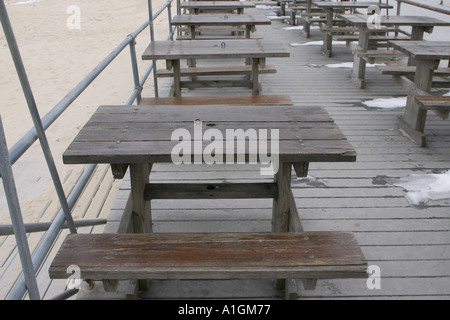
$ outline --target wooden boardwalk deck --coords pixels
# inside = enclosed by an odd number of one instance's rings
[[[311,39],[302,38],[300,31],[284,30],[289,25],[274,19],[271,26],[259,26],[254,36],[282,41],[290,50],[291,58],[269,60],[268,63],[276,66],[278,73],[260,76],[264,94],[288,94],[297,107],[319,105],[327,110],[357,151],[357,163],[311,163],[309,178],[292,180],[294,196],[306,231],[350,231],[354,232],[370,265],[378,265],[381,271],[381,289],[368,289],[365,279],[319,280],[315,291],[305,291],[300,283],[298,288],[301,299],[450,299],[450,200],[436,200],[419,207],[412,206],[405,198],[405,190],[387,183],[386,178],[397,178],[411,175],[442,172],[450,169],[450,124],[431,114],[427,121],[428,147],[421,148],[399,132],[396,120],[404,109],[368,109],[360,102],[377,98],[388,98],[406,95],[405,91],[388,76],[381,75],[373,67],[366,72],[366,89],[357,89],[350,80],[350,69],[322,67],[327,64],[336,64],[353,61],[350,50],[344,46],[334,46],[334,57],[328,58],[322,55],[319,46],[290,46],[290,44],[321,40],[320,30],[313,30]],[[270,231],[272,201],[268,200],[159,200],[151,202],[155,232],[189,232]],[[281,299],[269,281],[154,281],[149,292],[140,298],[148,299],[258,298],[265,299]],[[213,180],[223,182],[265,178],[260,176],[258,167],[235,166],[231,172],[224,166],[178,166],[166,164],[154,165],[150,179],[154,182]],[[113,230],[124,210],[129,196],[129,181],[126,176],[111,207],[109,230]],[[183,90],[183,95],[203,95],[250,94],[248,89],[218,88]],[[101,284],[91,291],[82,290],[77,298],[84,299],[104,298],[109,299],[124,298],[124,292],[100,296]],[[40,276],[48,285],[49,297],[62,291],[65,283],[58,281],[49,281],[44,267]],[[162,96],[168,92],[170,81],[166,79],[161,88]],[[265,14],[270,10],[253,9],[247,11]],[[102,232],[100,227],[93,232]],[[86,229],[79,232],[92,232]]]

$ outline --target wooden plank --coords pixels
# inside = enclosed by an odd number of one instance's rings
[[[393,75],[399,76],[402,75],[414,75],[416,72],[416,66],[381,66],[376,66],[376,68],[382,73],[380,74]],[[434,71],[434,75],[439,76],[450,76],[450,68],[439,68],[435,70]],[[390,51],[392,50],[388,50],[386,51]]]
[[[275,41],[248,39],[243,40],[228,40],[224,41],[218,40],[202,40],[180,41],[158,41],[152,42],[144,52],[142,56],[143,60],[164,59],[199,59],[222,58],[255,58],[278,57],[289,57],[290,53],[283,45]],[[222,43],[226,44],[223,47]]]
[[[251,66],[244,65],[242,66],[231,66],[209,67],[183,68],[180,69],[180,76],[184,77],[191,76],[203,76],[226,75],[248,75],[252,73]],[[272,74],[277,72],[273,65],[268,65],[264,68],[260,67],[259,69],[260,73],[265,74]],[[157,77],[173,77],[173,72],[168,70],[157,70]]]
[[[141,99],[140,105],[212,105],[220,100],[220,104],[241,105],[293,105],[291,98],[286,95],[250,95],[248,96],[195,96],[173,97],[144,98]]]
[[[49,273],[52,278],[67,277],[67,266],[73,264],[80,266],[83,278],[98,279],[116,279],[121,280],[129,278],[158,279],[243,279],[270,279],[276,275],[294,278],[307,276],[316,278],[329,277],[366,277],[366,261],[356,241],[351,233],[342,233],[286,233],[282,234],[264,233],[188,234],[137,234],[107,235],[103,234],[89,235],[69,235],[64,242],[49,269]]]
[[[200,15],[177,15],[173,17],[172,22],[173,25],[187,25],[204,26],[229,25],[233,26],[252,25],[270,25],[271,21],[266,16],[258,15],[252,15],[246,14],[234,15],[212,14],[204,14]]]
[[[181,127],[180,124],[173,123],[162,126],[157,124],[137,124],[125,130],[120,124],[116,125],[113,123],[107,128],[105,128],[104,132],[100,131],[94,126],[87,128],[80,133],[77,138],[77,142],[86,141],[91,141],[95,142],[108,141],[114,142],[121,141],[160,141],[169,140],[173,132]],[[326,125],[311,123],[309,124],[310,128],[300,128],[294,124],[276,123],[264,123],[257,122],[240,126],[238,128],[246,131],[250,129],[259,130],[279,130],[279,138],[282,140],[344,140],[346,137],[335,128]],[[221,132],[224,138],[226,138],[226,130],[232,129],[229,125],[222,123],[216,123],[210,126],[205,126],[204,131],[210,128],[216,129]],[[189,131],[193,138],[193,130],[191,125],[185,125],[185,129]],[[250,130],[247,134],[251,134]],[[107,131],[107,135],[103,134]]]
[[[390,16],[381,15],[380,20],[380,24],[383,26],[420,26],[424,27],[431,26],[449,26],[450,24],[449,22],[438,19],[434,17],[428,16],[416,16],[400,15],[396,16],[388,15]],[[367,24],[367,16],[362,14],[340,14],[338,16],[356,25],[362,25]]]
[[[414,59],[423,59],[427,60],[429,59],[433,60],[448,59],[450,55],[450,42],[446,41],[423,41],[415,41],[401,42],[391,41],[390,43],[398,50],[410,55]]]
[[[71,146],[64,154],[63,159],[65,164],[100,163],[127,163],[134,162],[138,163],[155,162],[172,162],[172,155],[174,148],[179,144],[176,142],[158,141],[132,142],[125,143],[109,142],[101,142],[97,143],[93,142],[85,143],[73,142]],[[354,150],[347,141],[341,140],[337,141],[323,140],[300,141],[282,140],[279,143],[279,150],[278,160],[288,162],[323,162],[356,161],[356,156]],[[248,163],[250,156],[259,155],[255,152],[249,153],[247,144],[244,149],[237,146],[233,148],[224,148],[223,156],[216,156],[216,163],[227,163],[226,154],[242,155]],[[202,151],[210,144],[206,142],[202,142]],[[189,162],[193,163],[194,159],[194,153],[192,150]],[[272,149],[268,146],[268,153]]]
[[[415,96],[415,101],[419,104],[424,108],[428,110],[436,110],[449,111],[450,109],[450,97],[448,96]]]
[[[251,198],[276,198],[278,195],[276,183],[261,183],[257,184],[249,183],[239,184],[235,183],[231,184],[201,184],[165,183],[159,184],[153,183],[146,185],[144,198],[148,200],[159,199],[228,199]]]

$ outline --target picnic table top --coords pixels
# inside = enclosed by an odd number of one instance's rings
[[[381,25],[394,25],[417,26],[450,26],[450,22],[447,22],[433,17],[425,16],[389,16],[381,15],[379,20]],[[368,16],[363,14],[342,14],[338,16],[356,25],[367,25]]]
[[[191,143],[192,151],[197,140],[202,148],[211,144],[211,140],[203,141],[203,133],[210,129],[223,134],[223,158],[227,153],[236,154],[254,155],[258,150],[250,151],[248,136],[239,136],[238,142],[231,147],[225,141],[229,130],[249,132],[254,130],[258,138],[252,138],[254,142],[265,137],[260,131],[266,129],[266,144],[268,152],[274,149],[274,141],[278,142],[279,162],[313,162],[356,161],[356,152],[329,115],[322,107],[313,107],[236,105],[184,106],[154,106],[100,106],[64,153],[63,158],[65,164],[109,163],[114,164],[124,164],[156,162],[172,162],[172,151],[180,142],[178,136],[171,138],[176,129],[181,129],[190,134],[190,139],[185,143]],[[272,130],[279,129],[277,139]],[[247,141],[247,146],[243,147],[239,141],[243,142]],[[202,130],[200,136],[194,128]]]
[[[172,24],[177,25],[213,25],[217,24],[226,25],[244,24],[251,25],[267,25],[271,24],[271,20],[266,17],[268,16],[243,14],[237,15],[213,14],[203,14],[201,15],[178,15],[174,16],[172,20]]]
[[[290,57],[289,51],[277,41],[273,41],[257,39],[244,39],[234,40],[200,40],[178,41],[156,41],[151,43],[144,52],[142,56],[143,60],[162,59],[172,60],[183,59],[219,58],[256,58],[279,57]]]
[[[379,3],[378,1],[364,2],[343,1],[337,2],[325,1],[327,2],[321,1],[314,1],[314,5],[318,7],[327,8],[350,8],[348,9],[355,8],[367,8],[370,6],[377,6],[381,8],[389,8],[389,9],[393,8],[393,6],[386,3]]]
[[[389,41],[393,46],[396,49],[405,53],[409,55],[414,59],[436,60],[443,59],[450,59],[450,41],[424,41]]]
[[[187,9],[191,8],[208,9],[215,9],[242,8],[252,8],[257,7],[255,3],[239,1],[185,1],[180,4],[181,9],[182,8],[186,8]]]

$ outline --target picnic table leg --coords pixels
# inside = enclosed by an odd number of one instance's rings
[[[281,163],[280,161],[278,171],[275,175],[275,181],[278,187],[278,193],[277,198],[273,200],[272,217],[272,232],[278,233],[281,232],[289,232],[289,217],[290,211],[289,207],[291,187],[291,163]],[[277,279],[275,282],[275,286],[276,290],[280,291],[285,289],[286,285],[286,279]]]
[[[286,2],[284,1],[282,1],[280,5],[280,16],[285,16],[286,14]]]
[[[356,51],[354,55],[354,60],[352,74],[352,80],[359,88],[363,89],[365,86],[365,81],[366,61],[362,58],[357,56]],[[358,50],[368,50],[369,42],[369,31],[366,27],[362,26],[363,27],[359,27],[359,35]]]
[[[252,80],[252,95],[259,95],[261,90],[260,91],[259,77],[259,73],[260,59],[256,58],[252,58],[254,59],[251,59],[252,65],[252,74],[251,72]]]
[[[323,43],[322,52],[325,56],[330,57],[332,56],[332,34],[331,34],[324,30],[323,35]],[[327,17],[326,25],[329,29],[333,27],[333,9],[328,9],[328,7],[326,11]]]
[[[418,41],[423,40],[424,37],[425,27],[421,26],[412,26],[411,33],[411,40]],[[408,59],[407,65],[410,66],[415,66],[416,64],[415,59],[414,59],[410,57]]]
[[[196,29],[195,25],[191,25],[190,27],[191,39],[194,40],[196,39]],[[195,68],[196,66],[196,59],[187,59],[187,63],[188,67]],[[191,78],[192,82],[193,81],[197,80],[197,77],[193,76]]]
[[[289,232],[289,223],[291,182],[291,163],[279,163],[278,171],[275,175],[275,181],[278,187],[278,194],[277,198],[273,200],[272,221],[272,231],[277,233],[282,232]]]
[[[294,197],[292,192],[291,185],[292,165],[296,173],[297,177],[306,177],[308,173],[309,163],[305,163],[280,163],[278,171],[274,177],[278,187],[278,196],[273,202],[272,232],[303,232],[303,230]],[[298,289],[296,279],[277,279],[275,285],[277,290],[285,290],[285,298],[290,300],[294,299],[298,299]],[[302,279],[304,288],[307,290],[313,290],[317,281],[316,279]]]
[[[130,167],[131,193],[132,201],[133,205],[132,209],[133,215],[134,233],[152,233],[152,223],[150,202],[144,199],[144,193],[145,185],[149,182],[150,168],[151,166],[145,163],[146,164],[131,164]]]
[[[427,111],[423,109],[415,102],[414,97],[417,94],[413,91],[408,94],[407,103],[405,108],[404,115],[399,117],[399,126],[405,133],[422,147],[426,147],[426,139],[424,133]],[[439,61],[429,60],[416,60],[416,70],[414,83],[418,89],[428,92],[430,92],[435,68]]]
[[[180,85],[181,79],[180,60],[170,60],[171,68],[173,68],[173,81],[174,97],[180,97],[181,95],[181,83]]]
[[[252,27],[251,25],[246,25],[246,29],[245,36],[246,39],[250,39],[251,35],[251,31]]]
[[[272,218],[272,232],[280,233],[281,232],[289,232],[289,222],[290,208],[292,196],[291,185],[291,163],[279,163],[278,171],[275,175],[275,181],[278,187],[278,197],[273,201]],[[275,282],[275,289],[279,291],[285,290],[286,298],[295,299],[294,292],[296,287],[294,279],[277,279]]]
[[[151,164],[143,163],[136,164],[131,164],[130,167],[131,192],[132,206],[132,216],[134,229],[134,233],[152,233],[152,222],[150,201],[145,200],[144,195],[145,186],[149,181],[149,177],[151,168]],[[140,290],[144,291],[148,290],[148,280],[139,280],[138,285]]]
[[[304,20],[303,25],[303,29],[305,36],[305,38],[310,38],[310,28],[311,24],[309,20],[310,19],[309,14],[310,14],[312,10],[311,11],[312,4],[312,0],[307,0],[306,9],[307,7],[306,12],[307,14],[305,19]]]

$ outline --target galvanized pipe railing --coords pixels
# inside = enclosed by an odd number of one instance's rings
[[[8,205],[19,254],[23,268],[23,272],[26,284],[29,289],[29,294],[32,299],[40,299],[40,296],[32,264],[30,252],[26,236],[26,231],[23,223],[23,219],[18,198],[13,174],[9,158],[5,135],[4,134],[3,125],[0,116],[0,172],[2,176],[2,181],[4,186],[5,194],[7,198]]]
[[[16,69],[23,83],[24,93],[29,103],[35,126],[31,129],[7,152],[9,169],[30,147],[38,138],[44,145],[43,151],[47,156],[48,167],[52,170],[52,165],[57,176],[52,175],[53,180],[59,180],[45,137],[45,130],[51,126],[58,118],[78,97],[108,66],[123,50],[126,46],[130,46],[130,51],[132,66],[134,86],[133,92],[126,104],[131,106],[135,101],[140,102],[142,89],[150,74],[153,70],[155,82],[155,96],[158,96],[158,87],[156,79],[156,63],[152,62],[140,80],[137,64],[137,58],[135,46],[135,39],[150,25],[151,41],[154,41],[153,30],[153,22],[164,10],[168,8],[169,34],[166,40],[172,39],[175,30],[171,24],[171,4],[173,0],[169,0],[153,15],[150,0],[149,0],[149,20],[129,35],[98,65],[74,88],[41,119],[37,113],[37,110],[21,59],[15,41],[12,41],[10,47],[14,47],[11,53],[16,63]],[[26,276],[22,273],[7,297],[9,299],[22,299],[28,288],[30,299],[39,299],[39,291],[34,289],[33,281],[28,278],[33,277],[36,282],[35,274],[46,257],[61,229],[68,226],[72,232],[76,232],[75,228],[81,225],[74,223],[70,213],[96,168],[96,165],[88,165],[82,174],[67,198],[60,199],[62,207],[51,224],[46,223],[38,224],[32,227],[48,229],[33,254],[30,261],[22,258],[22,266]],[[1,21],[8,38],[12,34],[12,28],[9,22],[3,0],[0,0]],[[97,219],[89,222],[84,221],[82,225],[95,225],[99,223],[105,223],[105,220]],[[23,232],[33,232],[33,230],[26,230],[22,220],[18,224]],[[75,291],[62,293],[58,298],[67,297],[77,292]],[[21,248],[26,248],[26,244],[21,244]],[[14,226],[3,226],[7,229]],[[58,188],[57,182],[54,188]]]
[[[0,19],[4,32],[22,88],[33,122],[36,133],[39,140],[57,195],[63,209],[66,220],[72,233],[76,233],[71,214],[62,185],[50,148],[38,110],[29,81],[17,43],[7,11],[3,0],[0,0]]]
[[[415,1],[409,0],[396,0],[397,2],[397,15],[400,15],[401,11],[401,4],[403,3],[422,8],[426,9],[440,13],[448,15],[450,15],[450,10],[442,7],[440,9],[439,7],[428,4],[420,3]],[[444,5],[443,0],[441,0],[439,4],[440,5]]]

